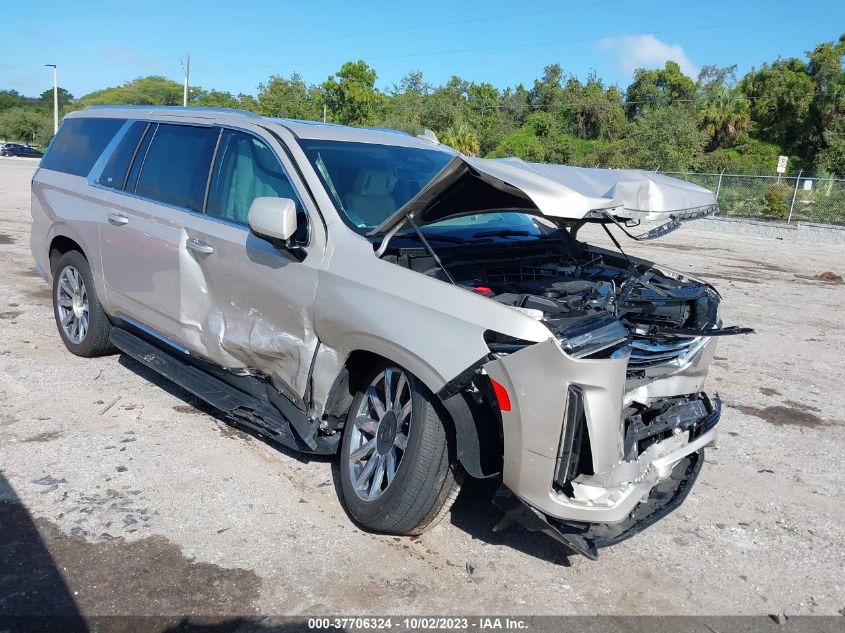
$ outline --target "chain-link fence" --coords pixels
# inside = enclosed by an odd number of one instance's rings
[[[746,218],[789,223],[800,222],[841,225],[845,225],[845,180],[831,177],[819,178],[808,176],[760,176],[719,173],[701,173],[671,172],[666,174],[701,185],[716,193],[722,216]]]

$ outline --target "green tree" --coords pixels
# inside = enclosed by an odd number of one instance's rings
[[[532,113],[527,119],[524,128],[529,130],[536,136],[543,139],[552,138],[560,135],[559,123],[552,113],[540,111]]]
[[[805,157],[816,162],[820,168],[838,172],[845,171],[845,162],[841,159],[843,138],[841,133],[845,127],[845,72],[843,72],[843,59],[845,55],[845,35],[842,35],[837,43],[829,42],[821,44],[808,54],[809,58],[807,70],[813,82],[815,90],[809,113],[809,145]]]
[[[532,111],[530,103],[530,93],[521,83],[514,88],[505,88],[500,95],[500,109],[502,120],[502,132],[506,134],[509,133],[523,125]]]
[[[108,88],[90,93],[78,99],[82,106],[98,105],[120,105],[124,104],[143,105],[181,105],[183,101],[183,86],[179,83],[161,76],[148,76],[129,81],[121,86]]]
[[[486,154],[494,148],[501,135],[501,115],[499,107],[499,91],[490,83],[473,83],[468,84],[466,91],[466,105],[467,111],[466,120],[470,128],[476,132],[480,147],[479,151]]]
[[[467,112],[467,100],[466,96],[469,83],[457,76],[452,76],[446,84],[435,89],[425,98],[421,118],[422,124],[426,127],[440,133],[466,120]]]
[[[671,105],[666,107],[650,108],[643,112],[633,123],[626,141],[629,156],[633,166],[650,169],[673,170],[695,169],[699,166],[703,157],[705,137],[698,127],[698,123],[695,111],[684,105]]]
[[[46,144],[53,135],[53,121],[52,114],[31,108],[23,107],[15,107],[0,112],[0,139],[27,143]]]
[[[462,123],[454,127],[451,127],[444,132],[440,138],[441,142],[468,156],[476,156],[479,152],[480,146],[479,139],[470,127],[466,123]]]
[[[240,93],[237,97],[238,103],[238,108],[258,113],[259,109],[259,104],[257,100],[254,96],[249,94]]]
[[[707,151],[733,146],[744,137],[751,124],[750,107],[749,102],[736,87],[736,65],[725,67],[705,66],[698,75],[698,101],[699,125],[708,137]]]
[[[526,126],[502,138],[492,153],[490,157],[516,157],[531,162],[543,162],[546,157],[546,150],[541,140]]]
[[[335,75],[328,77],[322,86],[329,118],[333,121],[348,125],[366,125],[382,117],[387,98],[376,89],[375,84],[377,77],[376,71],[367,65],[362,59],[356,62],[346,62]]]
[[[424,105],[425,101],[433,89],[431,85],[425,81],[420,71],[414,71],[405,75],[398,84],[393,84],[388,93],[388,101],[383,117],[379,122],[380,126],[404,131],[414,134],[421,134],[425,127],[422,122]]]
[[[819,169],[828,172],[836,173],[841,175],[845,174],[845,115],[839,114],[828,123],[822,133],[823,146],[816,157],[816,164]],[[840,103],[839,108],[840,112],[845,112],[845,103]],[[845,96],[841,96],[839,101],[845,101]]]
[[[667,61],[662,69],[651,70],[643,69],[636,69],[633,82],[627,88],[625,100],[628,117],[632,119],[651,108],[660,108],[675,105],[684,105],[690,108],[694,107],[693,102],[695,95],[695,84],[692,79],[683,74],[677,62]]]
[[[746,133],[751,124],[750,108],[749,101],[736,89],[724,87],[716,90],[706,98],[699,112],[700,126],[708,138],[708,150],[731,147]]]
[[[559,117],[566,121],[569,132],[578,138],[615,140],[624,135],[627,125],[621,94],[614,85],[606,89],[603,82],[592,72],[584,85],[575,76],[568,79],[563,91],[563,100],[566,105],[565,116]]]
[[[54,101],[54,93],[53,88],[49,88],[42,92],[38,98],[39,104],[42,107],[48,107],[52,108]],[[74,96],[69,91],[62,87],[58,87],[57,93],[60,109],[74,101]]]
[[[808,120],[815,87],[805,65],[801,60],[793,58],[784,60],[778,60],[771,64],[765,64],[758,70],[752,70],[739,82],[739,89],[750,101],[750,114],[753,124],[754,135],[760,139],[780,145],[784,150],[805,155],[810,135],[808,131]]]
[[[272,75],[266,84],[259,85],[258,92],[258,111],[261,115],[266,116],[310,120],[319,120],[322,116],[322,96],[319,89],[313,86],[308,86],[299,74],[293,73],[288,79],[277,75]]]
[[[535,109],[540,109],[551,112],[559,111],[563,103],[563,89],[564,71],[560,64],[551,64],[544,67],[543,75],[540,79],[536,79],[529,94],[529,103]]]
[[[228,91],[221,91],[213,90],[197,90],[193,92],[191,101],[192,105],[203,107],[226,108],[239,108],[240,104],[237,98]]]
[[[26,99],[15,90],[0,90],[0,112],[14,107],[18,107],[23,105]]]

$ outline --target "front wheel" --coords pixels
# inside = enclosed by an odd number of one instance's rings
[[[341,448],[340,463],[341,486],[345,503],[352,517],[363,526],[375,531],[409,535],[419,534],[432,527],[445,515],[459,492],[462,470],[451,461],[446,427],[433,404],[433,396],[418,379],[405,370],[386,363],[371,372],[364,388],[356,394],[348,415]]]

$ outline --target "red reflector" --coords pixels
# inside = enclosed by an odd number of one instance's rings
[[[472,287],[473,292],[475,292],[479,294],[485,294],[483,295],[491,294],[494,292],[491,288],[483,286]]]
[[[511,411],[511,406],[509,396],[505,388],[495,380],[491,379],[491,381],[497,400],[499,407],[501,411]]]

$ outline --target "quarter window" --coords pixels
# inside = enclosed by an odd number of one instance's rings
[[[307,233],[306,218],[294,188],[275,155],[266,144],[254,136],[239,131],[226,129],[223,133],[213,166],[206,211],[208,215],[246,225],[248,212],[253,200],[258,197],[279,197],[293,199],[297,204],[298,228],[296,239],[304,239]]]
[[[105,148],[126,120],[113,118],[72,118],[65,120],[41,162],[41,167],[78,176],[87,176]]]
[[[128,169],[142,136],[148,125],[146,122],[136,121],[131,125],[117,145],[98,179],[98,183],[103,186],[118,189],[123,188]]]
[[[136,193],[165,203],[198,211],[202,210],[208,174],[218,130],[212,128],[167,124],[160,124],[146,154],[136,188]]]

